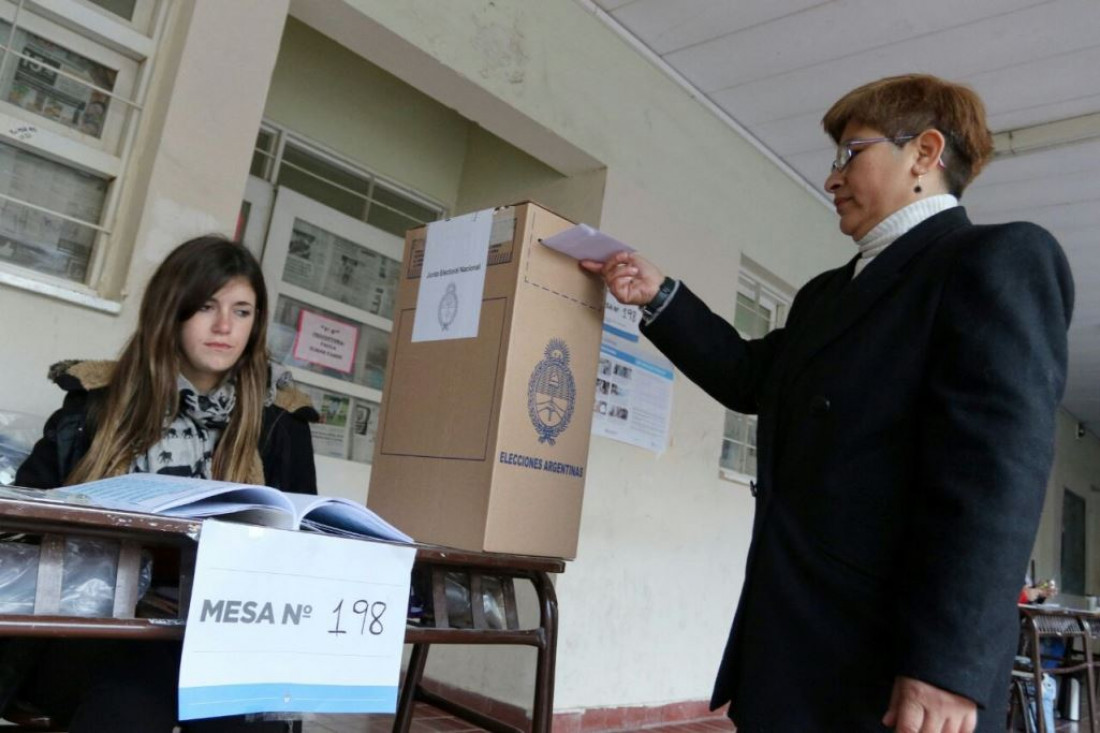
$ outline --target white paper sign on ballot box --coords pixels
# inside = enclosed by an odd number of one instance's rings
[[[202,525],[179,679],[179,715],[181,720],[260,712],[391,712],[395,710],[410,583],[410,573],[416,550],[412,547],[208,520]]]

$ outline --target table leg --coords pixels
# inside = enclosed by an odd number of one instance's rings
[[[407,733],[410,729],[419,686],[420,686],[430,646],[429,644],[414,644],[405,677],[400,694],[398,707],[393,729],[394,733]]]
[[[532,733],[548,733],[552,730],[557,631],[558,627],[558,607],[555,590],[546,573],[534,573],[531,577],[540,601],[541,630],[543,634],[543,643],[539,646],[536,677],[536,686],[532,714]]]

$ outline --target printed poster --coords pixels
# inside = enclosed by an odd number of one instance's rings
[[[668,444],[674,371],[673,365],[661,356],[641,349],[637,344],[605,333],[600,351],[592,430],[594,434],[634,445],[660,454]]]

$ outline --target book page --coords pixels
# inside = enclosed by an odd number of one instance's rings
[[[413,543],[412,538],[384,520],[368,508],[341,497],[321,497],[299,494],[285,494],[286,498],[293,504],[299,518],[299,527],[309,530],[352,537],[367,537],[405,543]]]
[[[278,490],[267,487],[156,474],[135,473],[56,489],[51,492],[54,497],[77,503],[90,503],[107,508],[157,514],[173,508],[175,516],[190,516],[185,509],[189,505],[203,502],[205,512],[200,516],[210,516],[210,506],[220,501],[236,505],[243,504],[281,508],[285,513],[293,513],[293,507]]]
[[[166,516],[197,519],[216,518],[225,521],[260,525],[278,529],[292,530],[297,529],[295,517],[285,508],[244,502],[224,501],[221,496],[165,510],[159,513]]]

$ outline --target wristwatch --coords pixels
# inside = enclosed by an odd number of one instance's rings
[[[642,315],[647,322],[656,316],[656,315],[672,294],[676,286],[676,281],[672,278],[666,276],[658,289],[657,293],[651,301],[641,307]]]

